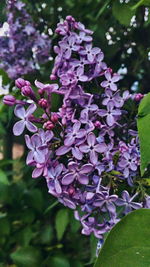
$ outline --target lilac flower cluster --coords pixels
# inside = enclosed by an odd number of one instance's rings
[[[49,54],[51,42],[46,34],[42,34],[37,30],[33,21],[31,17],[27,12],[25,8],[25,3],[17,0],[9,0],[7,3],[7,22],[9,26],[9,30],[4,36],[0,36],[0,67],[6,71],[8,75],[11,79],[17,79],[20,75],[24,75],[33,71],[36,69],[38,63],[43,63],[48,61]]]
[[[104,233],[110,230],[119,220],[124,215],[132,210],[144,207],[150,207],[149,197],[138,186],[140,174],[139,170],[140,160],[139,146],[136,128],[136,121],[128,121],[128,113],[123,104],[131,97],[128,91],[122,92],[118,89],[116,82],[121,78],[117,73],[113,73],[103,60],[104,56],[100,48],[93,47],[92,42],[92,32],[79,22],[76,22],[73,17],[67,16],[66,20],[62,23],[58,24],[56,31],[62,38],[54,48],[57,54],[52,72],[50,76],[51,81],[57,79],[59,83],[42,84],[41,82],[35,80],[35,84],[38,89],[38,97],[33,91],[30,83],[20,78],[16,80],[16,85],[20,90],[24,98],[28,97],[34,102],[30,104],[23,99],[22,103],[18,104],[16,99],[9,96],[4,96],[4,103],[11,105],[16,104],[15,115],[21,120],[14,125],[13,131],[15,135],[20,135],[26,127],[33,135],[25,135],[26,145],[30,151],[27,157],[26,163],[34,168],[32,175],[33,178],[44,176],[46,180],[49,193],[55,196],[62,203],[66,206],[75,210],[75,218],[81,222],[82,226],[82,233],[86,235],[94,234],[97,238],[102,239]],[[52,96],[57,93],[63,101],[57,113],[52,111]],[[37,118],[35,113],[36,107],[41,110],[41,116]],[[139,101],[140,97],[134,100]]]

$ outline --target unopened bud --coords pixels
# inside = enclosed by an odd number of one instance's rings
[[[43,128],[47,130],[52,130],[54,128],[54,124],[50,121],[48,121],[44,123]]]
[[[57,79],[56,75],[52,74],[50,76],[51,81],[52,80],[56,80]]]
[[[145,96],[143,94],[139,93],[134,96],[134,100],[137,102],[141,101],[141,99]]]
[[[100,128],[101,126],[101,122],[100,121],[96,121],[94,124],[96,128]]]
[[[43,90],[42,88],[38,90],[38,93],[41,97],[44,93],[44,88]]]
[[[14,96],[10,95],[6,95],[5,97],[4,95],[3,102],[3,103],[7,105],[12,106],[16,104],[16,98]]]
[[[46,109],[48,107],[48,103],[46,99],[42,98],[38,101],[38,103],[40,106],[41,107],[44,109]]]
[[[75,191],[74,187],[70,187],[68,190],[69,195],[73,195],[75,192]]]
[[[26,81],[24,79],[20,78],[19,78],[16,80],[15,81],[16,88],[17,87],[20,89],[24,86],[26,85]]]
[[[54,112],[51,116],[51,120],[54,124],[55,123],[58,121],[58,115],[55,113]]]
[[[71,22],[75,22],[75,19],[70,15],[69,14],[66,18],[66,20]]]
[[[31,87],[29,86],[25,86],[21,88],[21,91],[24,96],[31,97],[29,96],[33,95],[33,91]]]

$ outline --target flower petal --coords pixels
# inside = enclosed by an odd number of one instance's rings
[[[36,106],[33,102],[27,109],[26,112],[26,117],[27,117],[33,114],[37,107]]]
[[[78,176],[78,181],[82,184],[87,185],[89,181],[89,179],[87,175],[82,174]]]
[[[24,107],[21,105],[16,105],[14,112],[14,113],[18,118],[23,119],[25,118],[25,113],[26,115]]]
[[[22,134],[25,128],[25,121],[23,120],[19,120],[21,121],[16,122],[14,126],[13,127],[13,132],[15,136],[18,136]]]
[[[71,147],[63,146],[62,146],[56,150],[56,155],[58,156],[63,155],[67,153],[71,150]]]
[[[96,142],[96,138],[94,132],[93,134],[92,132],[88,134],[87,141],[89,145],[90,146],[94,146],[95,142]]]
[[[31,122],[27,120],[25,123],[27,128],[30,132],[37,132],[38,128]]]
[[[67,174],[63,177],[62,182],[63,185],[68,185],[70,184],[74,181],[75,177],[71,174],[73,173],[69,173]]]

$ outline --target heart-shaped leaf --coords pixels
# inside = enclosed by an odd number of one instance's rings
[[[107,237],[105,242],[101,250],[97,261],[94,267],[128,267],[134,267],[132,266],[141,267],[146,267],[150,266],[150,232],[149,228],[150,220],[150,209],[140,209],[130,213],[126,216],[112,229]]]

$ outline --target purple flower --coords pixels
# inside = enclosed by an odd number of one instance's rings
[[[49,150],[49,152],[45,157],[45,161],[41,163],[36,163],[36,166],[32,173],[32,178],[36,178],[40,176],[42,176],[47,177],[48,169],[48,168],[50,164],[50,159],[51,153]]]
[[[107,67],[106,63],[102,62],[103,58],[104,60],[104,55],[102,51],[100,51],[100,52],[96,57],[96,64],[94,72],[94,76],[99,76],[101,71],[107,69]]]
[[[72,35],[62,41],[60,42],[59,43],[60,46],[63,51],[63,54],[64,58],[69,59],[71,57],[72,51],[77,51],[81,48],[80,47],[77,43],[76,45],[76,36],[74,35]]]
[[[13,126],[13,131],[14,135],[18,136],[22,134],[25,128],[25,127],[31,132],[35,132],[37,131],[37,127],[30,121],[30,117],[36,109],[36,105],[35,104],[31,104],[27,109],[26,111],[25,108],[21,105],[17,105],[14,111],[15,115],[22,120],[18,121],[20,122],[15,123],[14,128]]]
[[[31,150],[28,154],[26,162],[28,163],[26,164],[29,164],[33,162],[34,161],[38,163],[43,163],[45,160],[45,156],[48,152],[48,149],[46,144],[42,144],[42,141],[39,135],[40,134],[34,134],[31,138],[27,135],[25,135],[25,139],[27,147]]]
[[[80,139],[84,137],[86,135],[86,131],[84,129],[80,129],[81,125],[81,124],[78,120],[73,126],[73,128],[69,130],[64,141],[65,146],[72,146],[72,145],[75,141],[76,139]]]
[[[79,30],[91,35],[92,34],[94,33],[90,30],[85,28],[85,25],[80,22],[79,21],[76,25],[76,28]]]
[[[92,48],[92,44],[86,44],[85,47],[85,49],[79,51],[80,55],[86,56],[84,55],[86,55],[89,62],[93,62],[95,58],[95,57],[99,52],[100,54],[100,49],[95,47],[96,48]]]
[[[105,212],[108,211],[113,215],[116,213],[116,208],[114,204],[118,198],[118,196],[116,195],[109,195],[109,191],[104,191],[97,193],[96,199],[93,204],[96,207],[100,207],[101,210]]]
[[[133,152],[131,155],[129,152],[125,151],[123,154],[123,155],[118,163],[118,165],[123,171],[123,173],[126,179],[129,175],[130,169],[133,171],[136,171],[138,166],[137,165],[137,157],[136,153],[134,156]]]
[[[76,42],[77,44],[81,44],[83,42],[91,42],[92,41],[92,37],[88,35],[86,35],[86,33],[82,31],[80,32],[79,33],[76,37]]]
[[[46,145],[51,141],[54,136],[53,132],[48,130],[46,131],[42,130],[44,129],[39,129],[39,137],[41,138],[42,144],[42,145]]]
[[[75,73],[71,70],[69,70],[69,71],[64,74],[63,73],[60,77],[60,80],[63,86],[75,85],[77,82],[77,78]]]
[[[68,165],[68,170],[70,171],[66,174],[64,176],[62,180],[62,184],[64,185],[68,185],[72,183],[75,179],[76,180],[81,184],[88,184],[89,180],[89,178],[87,174],[88,174],[92,171],[93,167],[91,164],[86,164],[84,165],[80,168],[78,164],[74,162],[70,162]]]
[[[60,178],[64,168],[63,164],[59,164],[55,167],[53,167],[53,166],[49,168],[48,169],[46,180],[47,180],[48,188],[49,188],[50,179],[51,180],[55,181],[54,182],[54,187],[56,191],[57,194],[61,194],[62,192],[61,183],[60,185],[59,178]]]
[[[89,78],[85,75],[84,74],[84,68],[82,67],[78,67],[76,71],[76,77],[78,81],[86,82],[88,79]]]
[[[116,204],[116,205],[121,206],[125,206],[124,213],[125,214],[126,214],[132,211],[133,209],[137,209],[142,208],[142,204],[141,203],[133,202],[134,198],[138,195],[138,193],[134,194],[131,198],[129,194],[125,189],[122,193],[122,199],[120,198],[117,199]]]
[[[70,65],[72,68],[83,67],[85,67],[83,66],[90,63],[84,58],[86,57],[80,57],[80,60],[73,59],[70,63]]]
[[[110,103],[111,102],[114,106],[115,107],[120,108],[118,107],[122,107],[124,103],[123,99],[120,95],[118,91],[113,94],[111,90],[107,88],[106,87],[105,92],[106,98],[103,99],[102,104],[107,106],[109,102]]]
[[[111,102],[110,101],[107,105],[107,110],[101,109],[100,108],[98,112],[99,116],[104,117],[106,116],[106,121],[109,126],[113,126],[115,124],[116,120],[117,117],[121,115],[121,111],[118,109],[114,109],[114,104]]]
[[[0,67],[6,71],[8,75],[11,79],[15,79],[22,75],[27,74],[36,70],[38,63],[43,63],[49,60],[49,53],[51,42],[46,34],[41,34],[36,28],[31,16],[27,12],[25,4],[20,1],[7,1],[6,12],[7,18],[7,22],[9,26],[8,33],[4,36],[0,36]]]
[[[106,70],[105,73],[105,78],[108,80],[103,81],[101,84],[101,86],[105,88],[109,88],[113,91],[116,91],[117,89],[117,85],[114,83],[120,80],[120,75],[118,74],[113,74],[113,76],[111,76],[111,74],[110,70]]]
[[[85,144],[80,145],[80,147],[79,148],[82,153],[89,153],[90,155],[90,162],[94,164],[98,161],[98,154],[96,153],[102,153],[106,151],[107,147],[105,143],[98,144],[96,141],[96,136],[95,138],[94,132],[93,134],[92,132],[88,134],[87,139],[87,145]]]

